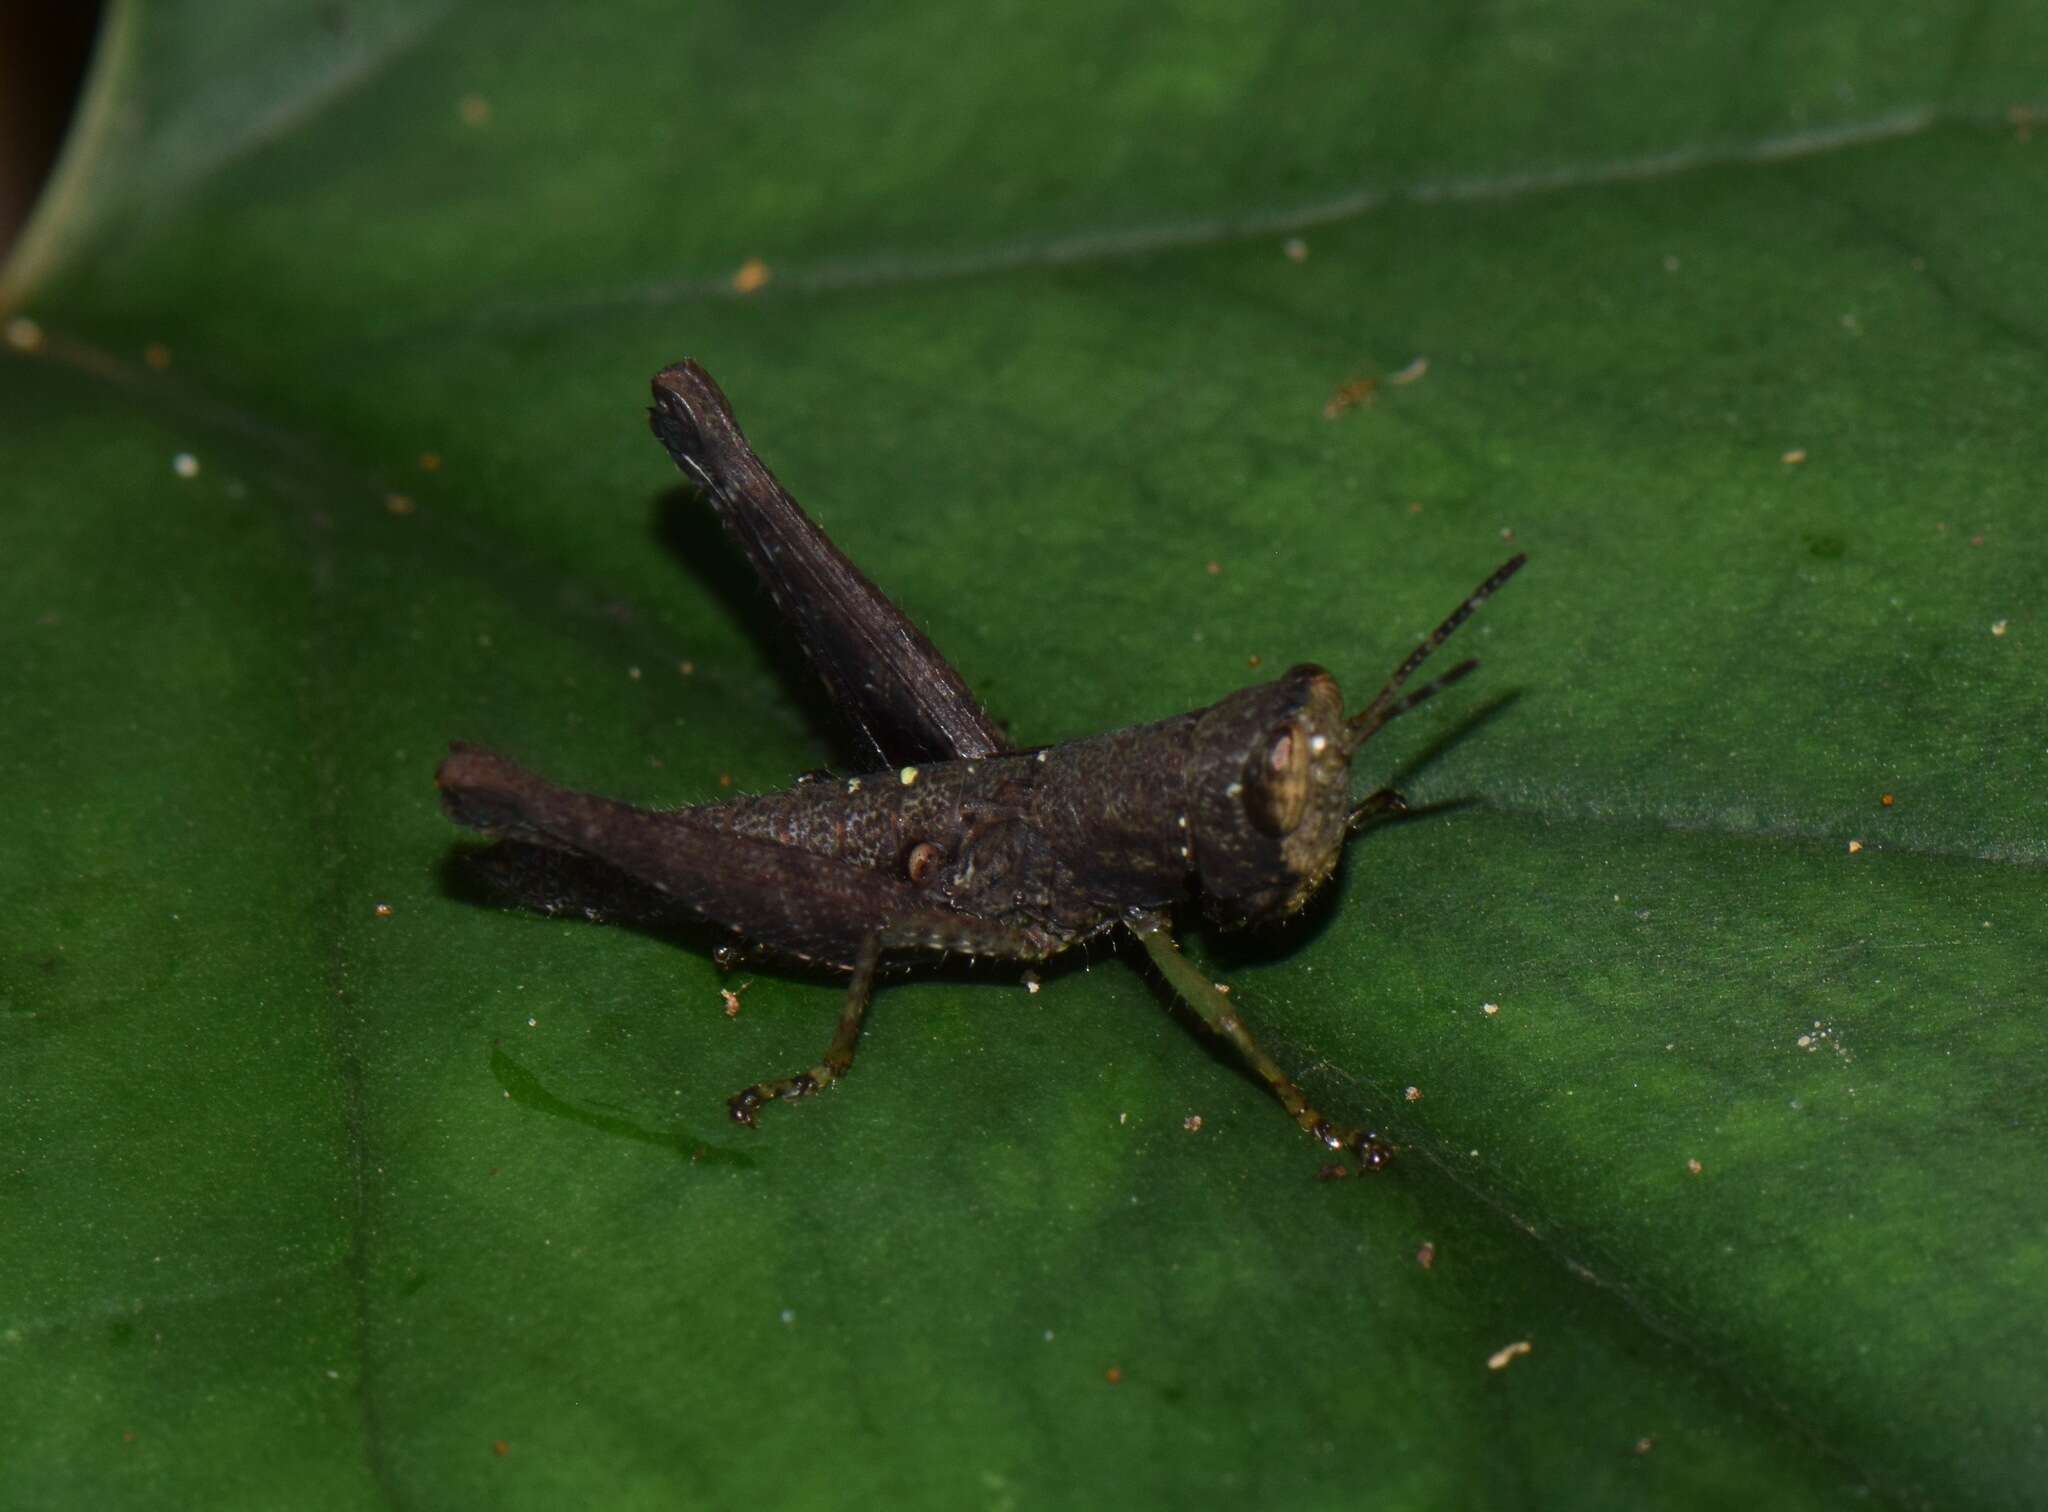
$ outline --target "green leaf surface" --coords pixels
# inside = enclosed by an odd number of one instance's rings
[[[2034,1506],[2048,1468],[2048,1234],[2040,1192],[2048,903],[2039,520],[2048,145],[2031,140],[2048,19],[2026,4],[1321,8],[334,4],[117,4],[59,181],[0,279],[4,513],[0,915],[0,1506]],[[1014,969],[953,966],[885,989],[849,1083],[748,1133],[723,1122],[724,1094],[813,1059],[837,1009],[829,980],[724,976],[700,948],[495,906],[467,882],[430,778],[448,738],[488,742],[571,784],[662,804],[775,787],[847,750],[741,562],[691,502],[641,421],[649,374],[688,353],[719,375],[757,447],[849,553],[910,610],[1021,742],[1057,741],[1190,708],[1299,659],[1331,666],[1356,700],[1508,550],[1532,564],[1463,636],[1485,671],[1372,743],[1359,774],[1437,810],[1359,841],[1325,900],[1289,931],[1188,941],[1333,1114],[1379,1120],[1403,1155],[1381,1178],[1335,1182],[1258,1086],[1175,1019],[1131,952],[1097,949],[1027,991]]]

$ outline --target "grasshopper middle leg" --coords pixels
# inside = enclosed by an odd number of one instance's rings
[[[1051,954],[1051,941],[1002,924],[960,915],[921,911],[910,913],[863,936],[834,1038],[821,1060],[806,1071],[754,1084],[727,1099],[732,1120],[752,1126],[757,1112],[767,1102],[799,1099],[829,1086],[850,1070],[884,949],[936,950],[957,949],[980,959],[1041,960]]]
[[[794,1100],[816,1092],[833,1083],[850,1069],[873,987],[881,950],[880,937],[872,932],[863,940],[835,1034],[821,1061],[806,1071],[754,1084],[727,1099],[732,1120],[752,1126],[758,1109],[765,1103],[779,1099]]]

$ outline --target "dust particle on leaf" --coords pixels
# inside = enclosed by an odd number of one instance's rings
[[[464,124],[474,128],[487,125],[491,117],[491,107],[488,101],[479,95],[472,94],[462,97],[459,103],[459,115]]]
[[[1860,853],[1863,848],[1862,841],[1853,839],[1848,842],[1847,850],[1851,855]]]
[[[1424,1270],[1433,1269],[1436,1257],[1436,1248],[1432,1242],[1424,1241],[1415,1252],[1415,1262]]]
[[[1418,1086],[1410,1085],[1404,1090],[1404,1099],[1411,1103],[1421,1100],[1423,1095]]]
[[[743,296],[756,293],[770,282],[773,275],[769,265],[759,258],[751,257],[743,261],[733,274],[730,281],[731,288],[736,293]]]
[[[442,466],[442,459],[439,453],[432,451],[427,451],[420,454],[418,464],[421,470],[429,472],[438,472]]]
[[[1123,1379],[1123,1372],[1119,1366],[1111,1366],[1105,1372],[1105,1380],[1112,1385],[1120,1384]]]
[[[1654,1438],[1646,1435],[1637,1439],[1633,1447],[1635,1452],[1638,1456],[1648,1454],[1654,1446],[1655,1442]]]
[[[1406,366],[1388,377],[1388,382],[1395,385],[1407,385],[1419,380],[1426,375],[1430,365],[1429,360],[1426,356],[1417,356]]]
[[[507,1441],[500,1439],[493,1441],[492,1448],[494,1455],[501,1458],[509,1455],[510,1447]]]
[[[1333,420],[1345,411],[1362,404],[1370,404],[1375,397],[1379,382],[1377,378],[1362,377],[1350,379],[1339,385],[1326,402],[1321,413],[1326,420]]]
[[[1490,1370],[1498,1371],[1504,1369],[1515,1359],[1531,1353],[1533,1349],[1532,1341],[1519,1340],[1502,1347],[1489,1356],[1487,1363]]]
[[[380,902],[374,906],[374,915],[379,918],[388,918],[393,916],[393,909],[388,903]]]
[[[143,348],[143,359],[146,365],[156,371],[165,371],[171,366],[173,358],[172,350],[162,342],[150,342]]]
[[[1892,793],[1887,792],[1882,794],[1880,798],[1881,805],[1885,807],[1893,807],[1896,799]]]
[[[2007,632],[2009,621],[2002,619],[1991,624],[1991,634],[1995,637],[2003,637]]]
[[[414,501],[408,496],[397,493],[389,493],[384,500],[387,512],[396,517],[411,516],[415,511]]]
[[[1484,1002],[1481,1006],[1482,1015],[1489,1017],[1497,1016],[1500,1010],[1498,1003]]]
[[[1203,1125],[1203,1121],[1201,1115],[1195,1114],[1184,1119],[1183,1128],[1189,1132],[1199,1132]]]
[[[178,477],[189,480],[197,476],[201,469],[198,459],[190,452],[182,452],[175,455],[172,461],[172,469]]]
[[[1689,1158],[1686,1164],[1688,1173],[1696,1176],[1702,1173],[1704,1165],[1696,1158]]]
[[[1785,451],[1781,457],[1781,462],[1789,466],[1794,466],[1802,464],[1807,460],[1807,451],[1801,447]]]
[[[1291,262],[1300,263],[1305,261],[1309,254],[1308,244],[1301,237],[1290,237],[1283,244],[1283,255]]]

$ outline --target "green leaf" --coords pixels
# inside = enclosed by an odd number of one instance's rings
[[[2046,167],[2031,127],[2048,22],[2031,6],[1396,9],[939,6],[116,5],[61,177],[0,279],[8,506],[1,562],[0,779],[12,807],[0,868],[1,1503],[11,1506],[715,1505],[2028,1506],[2048,1469],[2040,964],[2048,950],[2038,515]],[[1169,1014],[1132,953],[1097,949],[1027,992],[1014,970],[955,966],[886,988],[846,1086],[732,1130],[722,1096],[815,1057],[836,1011],[832,982],[722,973],[671,939],[501,909],[467,884],[430,778],[448,738],[486,741],[571,784],[664,804],[774,787],[846,749],[740,561],[690,504],[640,418],[651,373],[687,353],[716,372],[769,463],[1027,741],[1055,741],[1192,707],[1299,659],[1328,664],[1356,698],[1510,549],[1532,565],[1462,638],[1485,671],[1372,743],[1360,764],[1435,812],[1370,834],[1299,928],[1189,943],[1333,1114],[1378,1119],[1403,1156],[1381,1179],[1334,1182],[1257,1085]]]

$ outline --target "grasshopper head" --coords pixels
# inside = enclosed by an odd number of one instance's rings
[[[1405,695],[1400,691],[1424,660],[1525,564],[1518,554],[1481,583],[1401,664],[1373,700],[1347,720],[1336,681],[1319,666],[1300,665],[1275,682],[1243,690],[1205,710],[1196,723],[1184,772],[1193,864],[1209,915],[1224,926],[1287,916],[1301,908],[1334,870],[1348,835],[1372,805],[1353,809],[1348,795],[1350,759],[1385,724],[1476,669],[1476,661],[1463,662],[1434,681]]]
[[[1204,711],[1195,727],[1185,771],[1194,866],[1210,917],[1230,925],[1283,916],[1298,910],[1334,870],[1346,838],[1350,809],[1348,785],[1351,750],[1340,692],[1333,678],[1320,668],[1304,664],[1277,681],[1242,690]]]

